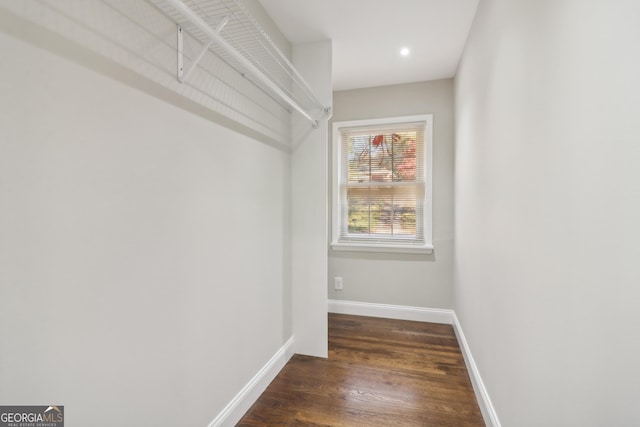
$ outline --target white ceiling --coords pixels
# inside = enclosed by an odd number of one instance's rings
[[[333,40],[333,68],[334,90],[341,90],[449,78],[454,76],[479,0],[259,0],[262,5],[289,40],[295,44],[329,39]],[[408,57],[401,56],[399,52],[404,45],[412,51]]]

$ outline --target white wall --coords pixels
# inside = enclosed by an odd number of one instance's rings
[[[65,404],[68,425],[107,426],[116,425],[201,426],[209,423],[286,341],[285,282],[290,270],[287,222],[290,155],[192,114],[87,69],[92,65],[70,62],[34,46],[43,40],[21,40],[0,31],[0,49],[3,53],[0,84],[0,397],[2,404]]]
[[[327,357],[328,351],[327,298],[326,293],[327,271],[327,254],[326,250],[328,206],[327,187],[327,175],[328,117],[321,111],[317,111],[318,127],[314,130],[308,121],[299,115],[293,116],[293,143],[291,179],[292,185],[292,305],[293,330],[295,339],[295,352],[320,357]],[[332,105],[332,45],[330,41],[293,45],[292,62],[326,107]]]
[[[640,3],[634,0],[590,1],[551,0],[545,1],[482,0],[456,77],[455,308],[486,386],[503,426],[639,426],[640,366],[637,361],[640,348],[640,245],[640,129],[638,125],[640,90],[640,25]]]
[[[453,127],[453,81],[449,79],[435,81],[335,92],[333,122],[352,120],[403,116],[421,114],[433,114],[434,119],[433,170],[433,231],[435,251],[433,255],[419,255],[329,251],[328,295],[330,299],[399,305],[451,309],[453,304],[452,264],[453,256]],[[344,278],[344,291],[335,291],[333,280],[336,275]]]

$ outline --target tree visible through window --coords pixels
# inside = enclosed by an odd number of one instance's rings
[[[421,121],[397,122],[392,119],[380,124],[358,126],[359,122],[334,123],[334,138],[339,138],[334,143],[338,160],[337,187],[338,197],[334,199],[336,213],[334,217],[335,243],[360,243],[373,244],[380,243],[401,245],[430,246],[430,223],[425,227],[427,198],[426,189],[427,161],[428,142],[425,130],[430,124],[431,116],[418,116],[409,119],[421,118]]]
[[[349,204],[347,221],[348,233],[356,233],[394,235],[416,235],[416,197],[408,187],[400,187],[384,184],[415,182],[416,174],[416,132],[403,132],[399,133],[351,136],[348,141],[348,172],[347,199]]]

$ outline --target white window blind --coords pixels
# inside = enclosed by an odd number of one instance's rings
[[[334,123],[334,150],[337,186],[334,185],[334,240],[332,246],[338,249],[342,246],[361,247],[414,248],[431,249],[431,199],[430,195],[431,115],[381,120]]]

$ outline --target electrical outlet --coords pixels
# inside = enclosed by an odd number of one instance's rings
[[[343,290],[343,278],[341,277],[334,277],[334,286],[335,290]]]

